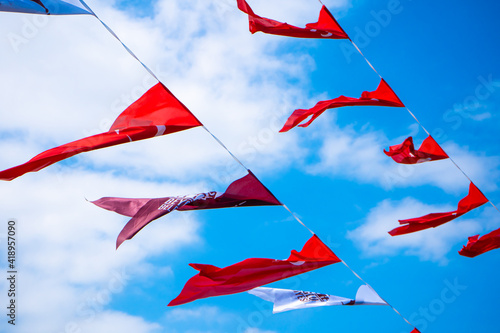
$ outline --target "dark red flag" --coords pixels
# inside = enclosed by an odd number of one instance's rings
[[[175,210],[184,211],[191,210],[251,206],[276,205],[281,205],[274,195],[249,171],[248,175],[231,183],[225,192],[221,194],[215,191],[193,195],[147,199],[134,199],[106,197],[91,202],[100,207],[132,218],[125,226],[120,233],[117,239],[116,246],[117,248],[126,240],[130,239],[149,223]]]
[[[390,146],[389,151],[383,151],[386,155],[391,157],[395,162],[403,164],[413,164],[449,158],[448,156],[435,140],[430,135],[425,139],[419,149],[415,151],[412,137],[410,135],[402,144]]]
[[[400,224],[405,225],[394,229],[388,233],[392,236],[401,235],[439,226],[452,220],[488,202],[488,200],[476,186],[471,181],[469,188],[469,192],[467,196],[459,201],[457,210],[456,211],[441,213],[432,213],[421,217],[404,220],[399,220]]]
[[[286,132],[298,125],[300,127],[307,127],[318,117],[325,111],[329,109],[347,106],[379,106],[404,107],[404,105],[387,83],[382,78],[376,90],[371,92],[366,91],[362,92],[361,98],[357,98],[341,96],[333,99],[319,102],[312,108],[308,109],[298,109],[293,112],[284,125],[280,132]],[[300,123],[311,116],[311,119],[307,122],[300,124]]]
[[[141,140],[157,136],[169,134],[202,125],[190,111],[162,84],[158,83],[150,89],[135,102],[120,114],[108,132],[95,135],[53,148],[41,153],[25,163],[0,172],[0,180],[11,180],[30,172],[35,172],[55,163],[83,152],[91,151],[124,143]]]
[[[191,264],[189,265],[200,272],[188,280],[180,294],[167,305],[173,306],[187,303],[202,298],[232,294],[242,292],[270,283],[323,267],[332,264],[337,263],[342,261],[314,234],[306,243],[300,252],[292,250],[290,257],[284,260],[257,258],[251,258],[224,268],[220,268],[211,265],[197,264]]]
[[[237,0],[238,8],[245,13],[248,14],[250,31],[252,34],[259,31],[270,34],[293,37],[306,38],[316,38],[339,39],[349,39],[348,35],[347,35],[337,22],[333,16],[325,6],[322,6],[319,17],[318,22],[306,24],[305,29],[256,15],[245,0]]]
[[[468,257],[474,257],[494,249],[500,248],[500,228],[480,237],[477,235],[468,238],[468,242],[459,252],[460,255]]]

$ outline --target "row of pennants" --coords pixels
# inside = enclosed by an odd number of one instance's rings
[[[354,300],[326,294],[261,287],[266,284],[336,263],[343,262],[313,233],[300,252],[293,250],[287,260],[251,258],[223,268],[202,264],[189,264],[200,272],[188,281],[179,295],[168,306],[184,304],[201,298],[238,293],[246,291],[274,303],[273,312],[280,312],[299,308],[332,305],[389,305],[368,285],[362,285]],[[34,172],[80,153],[173,133],[201,126],[205,127],[160,81],[121,113],[107,132],[88,137],[44,151],[25,163],[0,172],[0,180],[12,180],[29,172]],[[179,211],[247,206],[283,205],[257,178],[248,168],[248,175],[231,183],[223,194],[216,191],[192,195],[137,199],[106,197],[93,201],[95,205],[131,218],[119,234],[116,243],[117,248],[126,240],[130,239],[149,223],[175,210]],[[250,31],[291,37],[333,39],[350,39],[326,7],[322,6],[318,21],[301,28],[256,15],[245,0],[237,0],[238,8],[248,15]],[[379,85],[375,91],[364,91],[359,98],[342,96],[329,100],[321,101],[309,109],[297,109],[289,117],[280,132],[286,132],[297,126],[306,127],[328,109],[350,106],[373,106],[406,107],[382,77]],[[488,202],[488,198],[470,181],[468,194],[460,200],[455,211],[428,214],[424,216],[398,221],[402,225],[388,232],[391,236],[401,235],[439,226],[452,220]],[[81,0],[22,0],[18,1],[0,0],[0,11],[55,15],[84,14],[97,15]],[[398,163],[415,164],[450,158],[434,139],[429,135],[416,150],[411,136],[402,143],[392,146],[384,153]],[[500,247],[500,228],[480,237],[477,235],[470,237],[468,242],[459,253],[464,256],[473,257]],[[415,327],[412,333],[419,332]]]

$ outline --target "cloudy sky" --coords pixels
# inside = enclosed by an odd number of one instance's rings
[[[398,225],[397,220],[456,209],[457,202],[467,194],[468,179],[448,160],[409,166],[397,165],[382,151],[412,135],[417,146],[427,136],[404,108],[354,107],[327,111],[310,126],[277,133],[293,109],[312,107],[317,101],[342,95],[356,97],[377,87],[379,79],[348,41],[306,40],[248,33],[248,20],[232,0],[188,0],[128,1],[88,0],[88,4],[158,77],[271,191],[317,233],[321,239],[422,332],[496,330],[499,250],[469,260],[457,254],[470,236],[500,228],[500,213],[488,204],[438,228],[393,238],[386,233]],[[222,190],[246,172],[201,127],[178,133],[83,154],[0,185],[0,252],[1,274],[5,275],[7,220],[17,220],[18,309],[16,326],[7,325],[5,313],[0,326],[10,332],[110,332],[163,333],[186,332],[291,333],[318,330],[364,332],[409,332],[412,328],[388,307],[336,307],[311,309],[272,315],[272,305],[246,293],[205,299],[170,309],[166,306],[195,272],[187,263],[204,263],[224,267],[250,257],[285,259],[293,248],[299,250],[311,235],[281,207],[240,208],[195,212],[175,212],[152,223],[115,251],[115,239],[128,218],[100,209],[86,201],[106,196],[131,197],[160,197]],[[498,145],[500,82],[497,14],[500,8],[496,2],[323,0],[339,22],[407,106],[492,202],[499,206],[500,156]],[[83,137],[107,131],[118,114],[156,83],[92,15],[61,17],[0,12],[0,166],[2,170],[25,162],[39,152]],[[271,285],[278,288],[301,289],[352,298],[361,283],[343,264],[337,264]],[[300,26],[316,21],[321,5],[318,1],[250,0],[249,4],[260,15]],[[1,278],[1,308],[7,305],[6,278]]]

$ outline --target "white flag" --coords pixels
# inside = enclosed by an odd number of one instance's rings
[[[322,306],[345,305],[387,305],[372,288],[366,285],[362,285],[358,290],[355,299],[351,299],[337,296],[312,292],[273,288],[261,287],[255,288],[247,292],[261,298],[274,304],[273,313],[277,313],[291,310]]]
[[[57,15],[93,14],[90,9],[79,0],[0,0],[0,11],[9,12],[29,13],[34,14]]]

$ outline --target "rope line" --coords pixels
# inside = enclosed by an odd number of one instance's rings
[[[106,23],[102,21],[99,17],[84,1],[85,0],[80,0],[81,2],[92,14],[106,29],[114,38],[116,38],[129,54],[134,58],[145,68],[147,72],[159,82],[161,82],[151,69],[137,57],[135,53],[121,40],[118,36]]]
[[[359,275],[343,260],[342,261],[342,262],[358,279],[375,291],[380,298],[391,307],[391,309],[395,311],[406,323],[415,328],[417,328],[409,322],[398,310],[387,301],[378,294],[373,287],[369,284]]]

